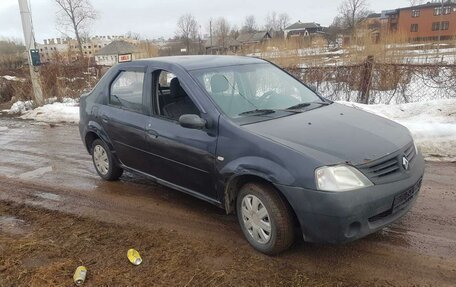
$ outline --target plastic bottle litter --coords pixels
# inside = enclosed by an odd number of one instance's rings
[[[87,273],[87,268],[83,266],[79,266],[76,270],[73,277],[74,283],[79,286],[83,284],[85,281]]]
[[[129,249],[127,253],[127,256],[130,262],[134,265],[140,265],[142,263],[142,259],[139,253],[139,252],[134,249]]]

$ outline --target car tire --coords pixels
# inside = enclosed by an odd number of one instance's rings
[[[105,180],[110,181],[114,181],[119,179],[123,172],[123,169],[120,167],[118,165],[113,157],[112,153],[106,143],[100,139],[96,139],[92,144],[91,151],[93,163],[96,170],[99,176]]]
[[[293,244],[295,237],[293,218],[290,208],[273,187],[266,184],[252,183],[248,183],[241,188],[237,197],[236,204],[237,215],[239,223],[244,234],[249,243],[257,250],[268,255],[275,255],[286,250]]]

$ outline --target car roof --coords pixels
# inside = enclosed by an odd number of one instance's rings
[[[193,55],[191,56],[178,56],[160,57],[144,59],[136,60],[132,62],[148,62],[152,64],[155,63],[164,63],[178,65],[187,70],[195,70],[200,69],[222,67],[235,65],[256,64],[267,63],[263,60],[258,58],[241,56],[231,56],[209,55]]]

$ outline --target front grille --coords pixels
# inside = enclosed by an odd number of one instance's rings
[[[416,155],[416,152],[414,144],[412,142],[412,146],[411,144],[405,151],[404,154],[408,160],[410,164],[411,163],[414,159]]]
[[[402,172],[404,169],[402,165],[402,160],[405,155],[409,163],[409,169],[413,167],[414,160],[416,156],[416,153],[413,142],[396,152],[376,160],[371,161],[367,163],[357,166],[357,168],[365,174],[372,182],[376,184],[380,184],[394,181],[400,179]]]
[[[369,167],[368,172],[371,177],[375,177],[380,178],[388,175],[394,173],[400,169],[398,159],[397,157],[393,157],[395,158],[387,159],[387,160],[371,166]]]

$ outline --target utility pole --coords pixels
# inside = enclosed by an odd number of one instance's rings
[[[213,43],[212,28],[212,18],[210,21],[210,48],[211,54],[212,56],[213,46],[212,47]]]
[[[30,73],[32,84],[34,99],[36,105],[40,105],[44,104],[43,94],[41,89],[39,68],[32,65],[32,58],[30,50],[32,49],[36,49],[34,33],[33,32],[32,19],[31,14],[28,3],[28,0],[18,0],[19,4],[23,30],[26,49],[28,58],[28,62],[30,69]]]

